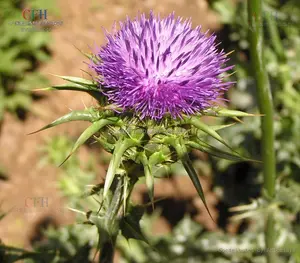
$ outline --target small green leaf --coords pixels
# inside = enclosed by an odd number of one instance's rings
[[[73,84],[68,84],[56,85],[49,87],[39,89],[35,89],[31,91],[45,91],[60,90],[79,91],[86,92],[97,100],[100,101],[104,98],[103,97],[99,89],[92,87],[83,86],[75,83],[71,83]]]
[[[191,147],[200,151],[205,152],[213,156],[233,161],[252,161],[252,160],[245,158],[241,156],[234,152],[234,153],[227,152],[210,145],[202,141],[198,140],[196,141],[198,142],[190,141],[186,144]]]
[[[110,120],[106,119],[102,119],[95,122],[86,129],[80,136],[77,140],[72,149],[70,153],[60,166],[64,164],[77,149],[83,144],[92,136],[97,132],[103,128],[104,126],[115,123],[115,121]]]
[[[98,84],[90,80],[85,79],[77,77],[67,76],[62,76],[54,74],[50,74],[52,75],[63,79],[70,82],[78,84],[85,86],[93,87],[97,87],[98,85]]]
[[[154,165],[160,164],[166,161],[167,159],[167,158],[164,153],[161,152],[163,151],[156,151],[158,152],[154,152],[149,158],[149,165],[151,168],[151,170]]]
[[[217,132],[213,129],[201,121],[199,118],[195,117],[191,117],[189,121],[189,123],[197,128],[202,131],[206,133],[214,138],[226,146],[230,149],[232,149],[231,148]]]
[[[218,131],[223,129],[226,128],[230,127],[236,124],[237,123],[229,123],[231,124],[219,125],[210,126],[210,128],[214,130],[214,131]]]
[[[208,213],[213,221],[215,221],[214,220],[208,208],[203,189],[197,174],[193,166],[188,154],[186,146],[183,140],[183,138],[173,138],[173,141],[171,137],[170,136],[170,141],[169,139],[170,144],[174,147],[177,153],[178,157],[181,161],[193,184],[196,189],[198,194],[202,201]]]
[[[32,91],[43,91],[60,90],[64,90],[81,91],[86,92],[91,91],[95,91],[99,92],[99,90],[95,88],[91,88],[74,83],[70,84],[66,84],[56,85],[49,87],[39,89],[35,89]]]
[[[34,134],[36,133],[55,126],[65,123],[73,121],[86,121],[93,122],[95,119],[95,113],[92,113],[93,109],[91,107],[90,109],[82,110],[83,111],[77,110],[71,111],[71,112],[57,119],[51,123],[38,130],[31,133],[29,133],[29,135]]]
[[[106,198],[107,195],[111,185],[114,179],[116,172],[119,167],[120,166],[122,157],[127,149],[137,145],[138,143],[136,140],[127,138],[125,139],[121,138],[115,145],[114,151],[109,165],[105,180],[104,190],[103,194],[103,198]]]
[[[236,124],[237,123],[230,123],[232,124],[221,125],[217,125],[209,126],[212,130],[217,131],[222,130],[222,129],[230,127]],[[207,136],[207,133],[202,131],[202,130],[197,129],[197,135],[199,138],[205,136]]]
[[[192,181],[198,193],[198,194],[202,201],[204,205],[212,220],[214,221],[214,220],[211,214],[207,205],[207,204],[202,186],[199,179],[197,174],[187,153],[181,159],[183,165],[185,169]]]
[[[153,209],[154,207],[154,177],[152,173],[152,170],[150,166],[149,162],[145,153],[146,152],[141,152],[139,156],[139,158],[142,164],[143,164],[145,177],[146,181],[146,184],[148,192]]]
[[[252,114],[240,111],[235,110],[231,110],[223,108],[222,109],[218,109],[214,112],[208,114],[208,116],[212,116],[229,117],[247,117],[262,116],[259,114]]]
[[[148,240],[145,237],[141,230],[140,223],[139,223],[141,219],[144,212],[143,208],[139,206],[135,206],[130,209],[130,210],[128,214],[123,218],[122,219],[120,223],[120,227],[122,234],[126,239],[130,239],[131,238],[143,241],[148,244],[149,244]]]

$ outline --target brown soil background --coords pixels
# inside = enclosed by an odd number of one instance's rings
[[[9,176],[9,181],[0,181],[0,198],[2,211],[12,210],[0,223],[0,237],[5,244],[30,248],[29,240],[38,222],[48,216],[54,217],[59,225],[68,224],[74,222],[74,215],[65,208],[65,201],[57,189],[56,184],[59,172],[59,168],[51,166],[39,167],[40,149],[47,138],[57,134],[68,134],[75,139],[87,125],[83,123],[73,123],[57,127],[31,136],[26,135],[66,113],[71,109],[80,109],[96,103],[89,97],[75,92],[52,92],[46,94],[46,98],[35,102],[30,113],[24,122],[17,120],[12,114],[6,114],[0,134],[0,162],[6,169]],[[134,17],[140,11],[146,11],[153,10],[165,15],[173,11],[179,16],[192,17],[193,26],[201,24],[204,30],[209,28],[213,31],[218,29],[219,25],[217,15],[209,9],[206,0],[111,0],[88,1],[80,0],[64,1],[56,1],[60,14],[57,18],[49,14],[49,20],[63,20],[63,25],[52,30],[52,42],[50,46],[53,58],[39,70],[49,79],[52,84],[61,84],[60,80],[47,73],[75,76],[84,76],[83,70],[87,70],[87,66],[83,63],[84,58],[73,45],[80,49],[88,51],[90,46],[99,45],[105,43],[102,27],[110,30],[114,22],[125,19],[127,15]],[[204,224],[210,230],[217,228],[207,215],[188,177],[181,176],[173,180],[163,179],[156,184],[155,190],[156,196],[172,197],[179,200],[187,200],[195,205],[198,209],[195,219]],[[203,183],[207,194],[207,198],[214,216],[217,217],[216,211],[213,207],[216,201],[215,196],[209,192],[210,181],[204,179]],[[28,201],[35,197],[43,197],[48,199],[48,206],[36,208]],[[155,232],[164,233],[169,230],[170,226],[166,220],[162,219],[155,224]],[[90,153],[84,146],[80,153],[80,157],[84,160]],[[105,166],[99,172],[99,178],[105,176]]]

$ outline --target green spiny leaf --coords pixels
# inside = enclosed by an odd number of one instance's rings
[[[111,185],[114,179],[116,172],[119,167],[120,166],[122,157],[127,149],[137,145],[138,143],[136,140],[127,138],[125,139],[121,138],[115,145],[115,148],[108,169],[106,176],[105,183],[104,187],[103,198],[106,198],[107,195]]]
[[[151,167],[150,167],[148,159],[145,153],[146,152],[141,152],[139,156],[139,158],[142,164],[143,164],[145,177],[146,181],[146,185],[148,190],[148,192],[152,206],[153,208],[154,206],[154,176],[153,176]]]
[[[39,89],[31,90],[34,91],[45,91],[60,90],[79,91],[85,92],[87,93],[96,99],[96,100],[100,101],[104,98],[103,97],[100,91],[100,90],[93,87],[89,87],[80,85],[75,83],[71,83],[73,84],[68,84],[56,85],[49,87]]]
[[[60,166],[67,161],[74,152],[83,144],[92,136],[97,132],[103,128],[104,126],[115,123],[115,121],[106,119],[102,119],[95,122],[86,129],[80,136],[77,140],[70,153]]]
[[[219,125],[214,125],[209,127],[215,131],[218,131],[223,129],[226,128],[230,127],[236,124],[237,123],[229,123],[231,124]]]
[[[213,156],[233,161],[252,161],[252,160],[245,158],[241,156],[234,152],[234,153],[227,152],[210,145],[202,141],[198,140],[196,141],[198,142],[190,141],[186,144],[191,147],[200,151],[205,152]]]
[[[247,117],[262,116],[259,114],[252,114],[240,111],[235,110],[231,110],[223,108],[210,112],[204,115],[211,116],[228,117]]]
[[[123,202],[124,214],[126,213],[127,203],[127,198],[129,194],[129,188],[130,180],[127,176],[123,176],[124,183],[123,186]]]
[[[98,137],[94,136],[95,140],[99,142],[98,143],[103,147],[103,149],[110,153],[112,153],[114,149],[115,146],[107,141],[107,138],[104,136],[99,135],[101,136]]]
[[[49,87],[39,89],[35,89],[32,91],[43,91],[60,90],[64,90],[81,91],[87,92],[90,91],[95,91],[99,92],[99,90],[95,88],[92,87],[92,88],[84,86],[79,84],[73,83],[69,84],[66,84],[56,85]]]
[[[183,165],[185,169],[192,181],[196,189],[198,194],[202,201],[204,205],[212,220],[214,221],[214,220],[211,214],[207,205],[207,204],[202,186],[197,174],[187,153],[181,158],[181,160]]]
[[[193,184],[196,189],[198,194],[202,201],[208,213],[213,221],[214,221],[212,216],[208,208],[203,189],[197,174],[193,166],[188,154],[186,146],[182,138],[175,138],[169,137],[169,142],[175,149],[177,153],[178,157],[181,161]]]
[[[237,123],[230,123],[232,124],[221,125],[217,125],[209,126],[212,130],[217,131],[221,130],[225,128],[230,127],[236,124]],[[207,133],[202,131],[203,130],[200,130],[196,128],[193,129],[196,129],[196,133],[195,134],[199,137],[207,136]]]
[[[33,134],[52,127],[65,123],[73,121],[87,121],[92,122],[95,120],[96,114],[92,112],[93,110],[91,107],[90,109],[82,110],[75,110],[61,117],[49,124],[40,129],[28,134]]]
[[[231,148],[219,134],[214,130],[200,120],[199,118],[195,117],[191,117],[188,122],[195,127],[211,136],[226,146],[230,149],[232,149]]]
[[[52,74],[52,75],[63,79],[70,82],[78,84],[85,86],[93,87],[97,87],[98,85],[98,84],[90,80],[85,79],[77,77],[67,76],[62,76],[54,74]]]
[[[136,207],[131,207],[131,208],[128,214],[121,220],[120,224],[120,228],[123,236],[127,239],[133,238],[139,240],[143,241],[148,244],[150,243],[148,241],[145,237],[141,230],[141,228],[139,222],[141,219],[144,212],[143,208],[139,206],[134,206]]]

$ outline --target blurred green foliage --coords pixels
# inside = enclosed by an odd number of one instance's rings
[[[265,31],[265,45],[264,49],[267,69],[270,76],[276,114],[274,121],[276,137],[276,150],[278,174],[279,178],[287,176],[288,178],[299,182],[300,156],[300,142],[299,138],[300,122],[300,115],[298,114],[300,109],[300,84],[299,80],[300,64],[300,3],[297,1],[282,1],[281,5],[279,1],[270,0],[264,2],[264,19],[261,24]],[[236,50],[231,56],[235,65],[235,74],[230,77],[232,81],[236,82],[235,87],[231,89],[227,95],[229,100],[229,107],[236,109],[244,110],[248,112],[257,112],[257,106],[255,96],[255,83],[250,70],[247,32],[250,30],[246,10],[246,1],[240,1],[230,9],[229,0],[219,0],[213,2],[213,6],[217,7],[217,10],[222,10],[221,16],[224,16],[225,27],[221,35],[226,38],[222,44],[227,51]],[[222,134],[231,144],[235,148],[239,149],[243,154],[249,154],[259,159],[260,119],[251,119],[243,118],[243,125],[237,125],[228,128],[227,132]],[[224,171],[231,163],[225,160],[218,160],[217,165],[220,170]],[[250,165],[254,169],[256,165]]]
[[[18,114],[22,118],[21,112],[30,108],[32,97],[30,90],[43,86],[47,83],[46,78],[39,74],[36,70],[40,65],[50,59],[48,48],[52,36],[47,32],[35,32],[21,31],[21,26],[14,23],[17,21],[24,21],[22,14],[22,9],[30,7],[35,8],[45,8],[45,3],[51,4],[53,10],[54,3],[51,1],[33,1],[11,0],[2,0],[0,3],[1,14],[0,12],[0,54],[1,58],[0,63],[0,122],[3,117],[4,111],[7,110]]]
[[[82,164],[77,154],[73,154],[71,158],[60,167],[60,176],[58,180],[58,187],[61,191],[64,196],[67,197],[69,207],[76,209],[87,209],[87,207],[96,209],[98,207],[96,201],[91,198],[87,198],[83,199],[83,194],[87,189],[88,185],[92,184],[96,177],[96,172],[95,160],[91,157],[86,163]],[[44,165],[49,164],[58,167],[68,155],[73,146],[73,142],[71,138],[67,136],[54,136],[46,141],[44,146],[41,150],[43,156],[40,161],[40,165]]]

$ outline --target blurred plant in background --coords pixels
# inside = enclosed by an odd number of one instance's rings
[[[274,124],[275,128],[275,141],[277,172],[276,199],[277,203],[276,212],[278,218],[284,217],[287,221],[280,226],[290,230],[286,237],[290,236],[292,243],[281,240],[283,244],[290,244],[294,253],[289,262],[299,262],[299,248],[300,242],[299,229],[299,207],[296,203],[300,196],[299,173],[300,164],[299,125],[300,118],[298,112],[300,103],[299,86],[300,55],[299,51],[300,31],[300,5],[298,1],[263,1],[263,19],[259,22],[265,33],[264,46],[264,55],[269,76],[274,100],[275,114]],[[251,111],[257,109],[257,104],[255,88],[255,82],[252,76],[249,61],[249,42],[246,33],[251,30],[247,10],[246,1],[238,1],[235,5],[231,1],[221,0],[213,1],[212,5],[220,14],[225,26],[219,35],[228,40],[221,43],[226,50],[236,50],[233,55],[236,62],[236,74],[232,75],[231,79],[237,82],[236,88],[229,91],[228,96],[230,107],[241,110]],[[233,164],[223,160],[214,160],[216,179],[216,184],[223,187],[223,201],[227,208],[243,203],[249,203],[251,198],[256,198],[259,194],[258,189],[262,182],[262,177],[256,164],[252,163],[242,164]],[[249,154],[258,158],[259,146],[259,140],[261,136],[259,119],[249,121],[245,117],[243,125],[235,126],[228,128],[229,132],[221,134],[234,146],[239,149],[241,153]],[[229,185],[235,184],[241,186],[243,190],[239,191]],[[256,215],[263,217],[263,210]],[[283,237],[277,233],[277,240]],[[257,208],[261,208],[261,204]],[[279,223],[278,232],[280,227]]]
[[[14,113],[21,119],[25,118],[25,112],[30,109],[33,96],[30,90],[47,84],[47,79],[37,72],[37,68],[43,63],[50,59],[48,48],[51,40],[51,35],[46,32],[34,32],[22,31],[20,26],[15,25],[15,22],[25,20],[22,16],[22,11],[25,7],[38,8],[48,8],[54,10],[55,3],[52,1],[36,1],[30,0],[26,1],[20,0],[2,0],[0,3],[0,8],[2,11],[0,15],[0,33],[1,37],[0,44],[0,54],[1,58],[0,65],[0,121],[2,121],[4,112],[7,110]]]

